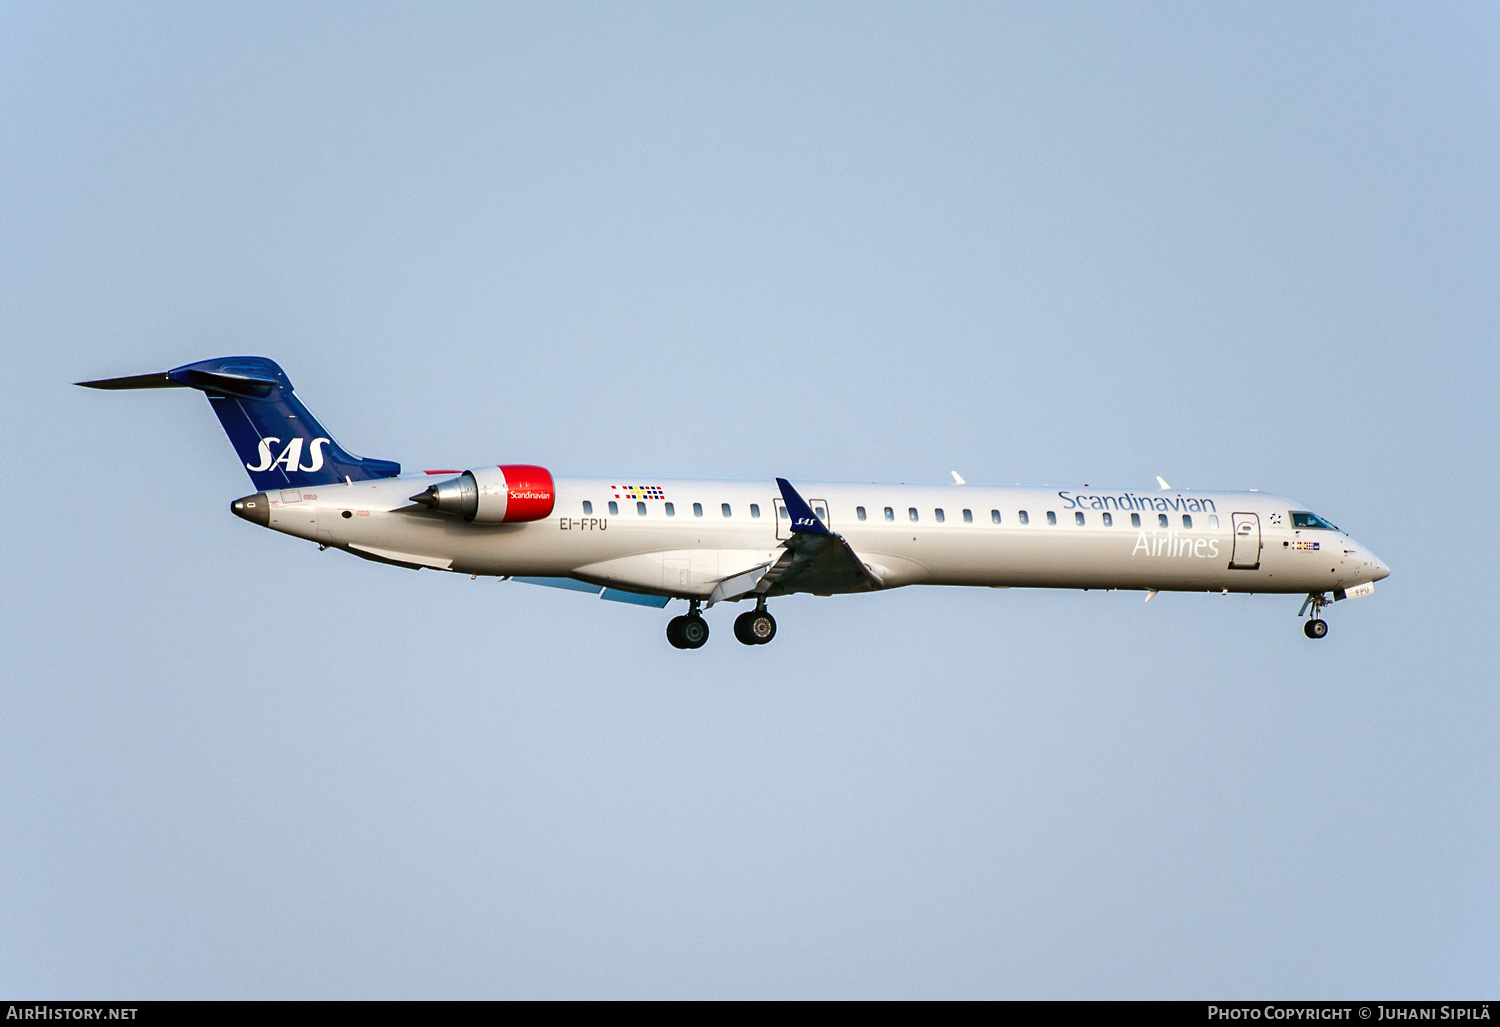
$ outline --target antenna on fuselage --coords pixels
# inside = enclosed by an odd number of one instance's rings
[[[965,485],[966,483],[964,479],[955,471],[949,471],[954,480],[954,485]]]
[[[1161,490],[1171,490],[1171,486],[1159,474],[1156,478]]]

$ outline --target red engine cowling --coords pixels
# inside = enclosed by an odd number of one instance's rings
[[[434,485],[410,499],[434,510],[459,516],[476,523],[526,522],[548,517],[554,508],[555,496],[553,480],[548,469],[533,465],[500,465],[469,470],[457,477]]]

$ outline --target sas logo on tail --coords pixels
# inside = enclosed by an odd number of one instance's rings
[[[324,467],[324,456],[321,447],[330,443],[330,439],[323,437],[314,438],[308,446],[311,463],[305,466],[300,464],[305,439],[299,437],[291,439],[273,460],[271,446],[282,441],[276,437],[263,437],[258,442],[258,465],[245,464],[248,471],[261,472],[283,466],[286,471],[316,472]]]

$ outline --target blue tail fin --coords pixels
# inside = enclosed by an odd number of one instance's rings
[[[339,446],[298,399],[288,378],[275,362],[263,357],[235,356],[196,362],[163,373],[77,383],[85,386],[104,389],[193,388],[205,392],[257,490],[324,485],[338,482],[399,476],[400,463],[354,456]]]

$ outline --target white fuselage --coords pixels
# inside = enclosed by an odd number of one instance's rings
[[[911,584],[1300,593],[1346,589],[1385,578],[1389,569],[1369,550],[1335,528],[1296,528],[1291,514],[1306,508],[1270,493],[798,482],[796,487],[832,531],[840,534],[884,588]],[[419,506],[409,498],[441,478],[410,476],[269,493],[270,528],[369,558],[470,574],[566,577],[613,587],[691,599],[708,597],[718,581],[776,559],[789,532],[777,488],[769,482],[653,479],[650,486],[621,486],[622,479],[556,477],[553,514],[529,523],[478,524]]]

